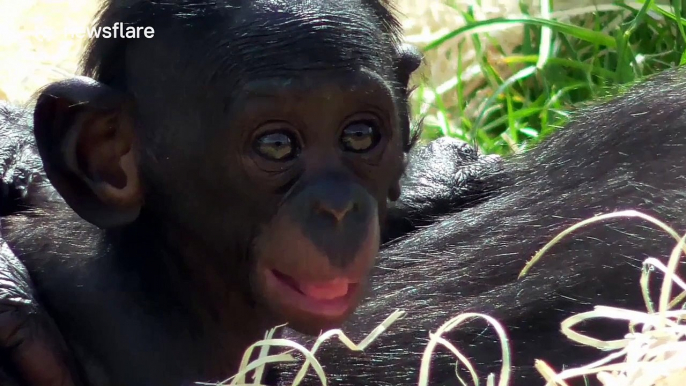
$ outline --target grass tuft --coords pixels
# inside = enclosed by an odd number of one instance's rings
[[[475,143],[485,152],[505,155],[520,152],[561,126],[568,117],[568,112],[579,104],[615,95],[628,85],[642,78],[686,62],[686,19],[681,0],[661,1],[620,1],[592,6],[581,4],[577,7],[556,11],[551,0],[542,0],[540,9],[534,15],[524,1],[520,1],[520,15],[479,19],[479,6],[461,7],[454,0],[446,0],[447,9],[465,19],[462,26],[435,39],[422,47],[426,54],[447,47],[463,53],[463,45],[472,44],[475,59],[470,64],[464,64],[460,55],[454,59],[456,72],[454,77],[440,84],[435,84],[429,79],[421,79],[412,100],[414,112],[423,119],[425,141],[446,135]],[[513,47],[502,45],[490,35],[514,27],[523,28],[521,42]]]

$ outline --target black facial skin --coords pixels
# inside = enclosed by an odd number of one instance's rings
[[[557,370],[588,364],[608,354],[571,342],[560,331],[560,322],[574,314],[592,310],[597,304],[646,311],[639,282],[643,260],[651,256],[666,261],[675,245],[674,238],[640,219],[614,220],[579,230],[549,250],[522,280],[516,278],[527,262],[546,243],[567,227],[595,215],[632,208],[665,221],[680,233],[686,229],[686,151],[686,67],[656,75],[614,99],[580,111],[572,121],[535,148],[506,161],[501,170],[484,174],[485,190],[497,188],[489,199],[457,213],[439,215],[434,223],[382,250],[372,281],[374,285],[369,300],[363,303],[343,328],[353,340],[362,338],[395,309],[407,310],[407,315],[387,330],[376,342],[359,355],[332,343],[316,353],[330,381],[340,385],[417,385],[420,360],[429,335],[452,317],[464,312],[487,313],[506,327],[512,355],[511,385],[528,385],[545,383],[533,366],[536,359],[543,359]],[[500,374],[501,358],[500,345],[493,330],[481,321],[469,323],[444,337],[469,357],[483,380],[490,373]],[[455,384],[454,356],[440,348],[432,360],[431,385]],[[604,321],[581,325],[581,331],[600,340],[621,339],[627,331],[627,324]],[[651,281],[652,293],[658,295],[663,276],[657,272]],[[308,338],[292,332],[285,335],[309,347]],[[295,374],[294,368],[279,365],[278,373]],[[686,262],[678,270],[682,278],[686,273]],[[594,377],[587,378],[591,385],[599,384]],[[584,385],[583,378],[569,385]],[[287,386],[290,376],[285,376],[281,383]],[[319,384],[311,378],[306,385]]]

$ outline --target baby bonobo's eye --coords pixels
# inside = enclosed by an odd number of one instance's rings
[[[341,137],[341,144],[344,150],[352,152],[361,153],[369,151],[375,147],[380,142],[380,134],[379,129],[376,123],[372,121],[359,121],[349,124],[343,131]]]
[[[294,159],[298,154],[300,149],[296,138],[292,134],[285,132],[271,132],[258,137],[255,141],[253,146],[256,153],[267,159],[275,161],[288,161]]]

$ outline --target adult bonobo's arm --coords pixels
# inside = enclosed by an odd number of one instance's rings
[[[417,147],[410,154],[408,168],[401,182],[401,197],[389,208],[388,227],[385,236],[386,240],[391,240],[413,231],[418,227],[428,225],[443,215],[456,212],[473,206],[494,194],[508,183],[506,179],[492,179],[486,178],[502,170],[502,160],[499,156],[482,154],[473,146],[465,142],[444,136],[424,146]]]
[[[31,281],[22,263],[18,260],[5,241],[2,234],[2,218],[0,218],[0,384],[4,386],[24,385],[37,386],[63,386],[76,385],[71,376],[72,371],[68,363],[68,356],[61,336],[50,319],[35,300]],[[22,210],[29,210],[41,192],[46,192],[39,184],[43,179],[40,159],[34,151],[32,134],[24,110],[0,104],[0,187],[0,215],[7,216]]]

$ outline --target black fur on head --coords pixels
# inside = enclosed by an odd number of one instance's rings
[[[217,72],[231,70],[235,79],[245,79],[260,72],[255,62],[263,61],[273,63],[283,51],[278,49],[278,45],[287,45],[291,41],[278,33],[284,29],[279,18],[271,14],[257,23],[245,23],[242,17],[244,9],[253,9],[259,12],[269,12],[270,6],[284,8],[284,3],[279,0],[244,1],[238,0],[214,1],[189,0],[153,1],[132,0],[114,1],[105,1],[95,20],[94,28],[108,27],[119,21],[123,26],[152,27],[157,31],[165,28],[167,36],[181,34],[194,38],[169,43],[177,46],[178,60],[171,64],[179,68],[190,66],[187,61],[209,60],[213,65],[202,68],[206,82],[215,81]],[[408,87],[409,77],[421,64],[422,56],[414,47],[401,43],[402,27],[395,15],[394,5],[388,0],[361,0],[355,1],[314,0],[294,2],[286,7],[294,14],[283,16],[312,16],[310,22],[294,26],[294,36],[302,35],[302,27],[318,33],[310,35],[311,39],[324,39],[319,47],[331,46],[329,50],[298,52],[290,52],[289,55],[300,55],[311,63],[314,55],[321,68],[339,67],[364,62],[375,68],[394,68],[394,74],[386,74],[386,80],[394,85],[406,151],[416,143],[420,133],[419,125],[412,131],[408,99],[412,90]],[[82,74],[121,91],[128,91],[128,79],[127,69],[131,51],[138,42],[128,38],[93,39],[88,43],[81,64]],[[219,30],[213,20],[232,21]],[[290,51],[303,44],[291,44],[287,46]],[[332,31],[327,40],[327,35],[320,33],[328,28]],[[322,11],[329,16],[322,19]],[[175,28],[179,33],[168,33]],[[206,42],[198,47],[197,41]],[[265,71],[273,71],[273,65]],[[367,31],[376,31],[371,36]],[[270,27],[275,33],[270,35]]]
[[[134,1],[105,1],[93,27],[104,35],[91,41],[81,62],[84,77],[53,83],[41,93],[34,112],[37,141],[50,180],[67,202],[83,219],[107,231],[120,255],[136,255],[140,239],[156,240],[166,255],[159,259],[182,267],[188,260],[213,272],[252,272],[214,280],[198,274],[197,294],[221,291],[247,293],[240,307],[262,302],[276,323],[284,319],[309,331],[320,330],[324,324],[312,322],[311,314],[322,311],[321,323],[337,324],[353,311],[377,254],[390,201],[398,201],[407,153],[417,139],[410,129],[408,98],[410,77],[422,62],[416,49],[400,43],[401,27],[385,0],[298,0]],[[300,289],[321,281],[349,286],[333,317],[302,300]],[[295,289],[294,299],[273,300],[281,283]],[[144,30],[148,35],[130,36],[130,32]],[[226,302],[216,301],[217,307],[226,309]]]

